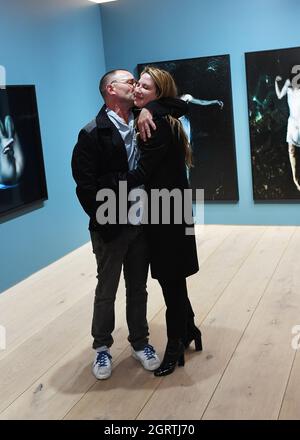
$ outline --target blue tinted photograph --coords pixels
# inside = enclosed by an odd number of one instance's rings
[[[231,85],[230,60],[229,55],[221,55],[169,61],[163,61],[139,64],[138,69],[139,74],[146,65],[156,66],[171,73],[175,80],[178,90],[178,97],[188,103],[188,113],[180,118],[182,124],[191,146],[193,158],[193,165],[189,171],[189,180],[192,188],[204,189],[204,195],[205,201],[228,201],[237,202],[239,198],[237,172]]]
[[[300,48],[291,48],[274,50],[245,53],[247,79],[249,124],[250,132],[253,191],[253,198],[257,201],[300,201],[300,55]]]
[[[4,215],[20,208],[38,201],[42,201],[47,199],[47,191],[41,140],[35,90],[35,86],[8,86],[0,91],[0,215]]]

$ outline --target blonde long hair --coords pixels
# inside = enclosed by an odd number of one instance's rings
[[[147,73],[151,77],[156,87],[157,95],[158,99],[161,98],[168,97],[175,98],[178,94],[176,85],[174,80],[171,74],[164,70],[155,67],[147,66],[143,69],[141,75]],[[186,165],[190,168],[192,165],[192,153],[190,145],[186,134],[180,121],[172,116],[168,115],[167,118],[170,124],[172,132],[178,139],[183,146],[185,155],[185,159]]]

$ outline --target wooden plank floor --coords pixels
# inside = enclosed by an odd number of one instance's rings
[[[190,348],[186,353],[186,365],[165,378],[156,378],[131,357],[127,337],[124,281],[121,280],[116,303],[116,325],[112,350],[113,360],[113,374],[109,380],[97,381],[91,373],[91,365],[94,355],[91,345],[90,331],[95,281],[95,264],[89,243],[44,269],[0,295],[0,324],[6,328],[7,341],[6,350],[0,350],[0,419],[74,419],[127,420],[272,419],[300,419],[300,355],[292,345],[293,338],[300,339],[292,332],[293,326],[300,326],[300,227],[231,226],[207,225],[198,230],[197,243],[201,266],[199,272],[188,280],[190,298],[196,313],[196,321],[202,330],[204,349],[200,354]],[[149,277],[148,284],[149,298],[148,313],[151,335],[150,341],[162,357],[166,341],[164,317],[164,304],[158,283]]]

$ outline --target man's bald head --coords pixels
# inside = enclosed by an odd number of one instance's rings
[[[99,86],[99,90],[103,98],[105,99],[107,94],[107,89],[106,91],[107,86],[113,82],[115,80],[117,80],[119,75],[123,73],[131,73],[126,70],[120,69],[115,69],[117,70],[112,70],[104,74],[102,78],[100,80]]]

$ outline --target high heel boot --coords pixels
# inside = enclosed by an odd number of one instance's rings
[[[176,365],[180,366],[184,366],[185,361],[184,358],[184,346],[183,342],[179,339],[169,339],[166,348],[163,360],[159,368],[154,371],[154,376],[165,376],[170,374],[174,372]]]
[[[196,326],[193,322],[191,325],[188,325],[187,336],[183,339],[183,343],[186,350],[194,339],[195,345],[195,351],[202,351],[202,339],[200,330]]]

